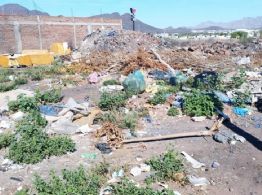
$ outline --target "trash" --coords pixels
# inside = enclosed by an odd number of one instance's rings
[[[147,92],[145,93],[155,94],[159,91],[159,87],[158,84],[157,86],[155,82],[154,84],[150,85],[147,86],[145,91]]]
[[[98,129],[96,132],[96,137],[101,137],[105,136],[107,137],[107,141],[111,148],[112,147],[117,148],[121,147],[123,139],[124,139],[123,136],[122,130],[117,126],[114,124],[108,122],[103,124],[102,128]]]
[[[10,122],[3,120],[0,122],[0,128],[7,129],[11,128],[11,126]]]
[[[246,65],[251,63],[251,61],[250,57],[243,57],[241,58],[236,58],[237,62],[236,60],[237,65]]]
[[[123,85],[125,89],[125,90],[130,91],[136,93],[140,93],[144,91],[145,91],[146,87],[146,85],[145,81],[144,76],[140,70],[138,70],[133,73],[128,75],[128,77],[124,80]]]
[[[237,141],[241,141],[239,142],[243,143],[247,140],[242,136],[240,136],[236,134],[233,134],[233,138]]]
[[[212,168],[216,168],[215,169],[219,167],[220,165],[218,162],[214,161],[211,165]]]
[[[12,160],[8,159],[4,159],[0,167],[0,171],[7,172],[5,171],[12,170],[23,169],[24,167],[20,165],[16,164],[14,164],[14,162]]]
[[[112,178],[115,179],[124,177],[124,171],[125,170],[121,169],[118,171],[114,171],[112,174]]]
[[[192,167],[197,169],[203,167],[205,167],[205,164],[203,163],[201,163],[193,158],[185,152],[183,151],[180,153],[183,154],[185,156],[186,160],[192,164]]]
[[[169,82],[171,85],[176,85],[184,82],[187,81],[188,77],[187,79],[186,74],[185,76],[182,72],[178,71],[175,76],[170,77]]]
[[[112,93],[113,92],[121,91],[125,88],[121,85],[109,85],[107,86],[102,86],[99,91],[102,92]]]
[[[247,108],[233,107],[233,110],[234,114],[238,115],[239,116],[244,117],[248,115],[249,111]]]
[[[96,159],[97,155],[94,153],[84,153],[80,155],[82,156],[80,157],[87,159]]]
[[[101,151],[102,154],[109,154],[113,151],[112,150],[108,144],[106,143],[99,143],[95,145],[96,148]]]
[[[150,172],[151,168],[150,165],[144,164],[140,164],[141,171],[144,172]]]
[[[99,80],[98,81],[98,76],[97,72],[94,72],[90,74],[88,78],[90,83],[92,84],[96,84]]]
[[[221,102],[226,103],[230,103],[231,101],[231,99],[225,94],[219,91],[214,91],[214,93],[218,98]]]
[[[258,99],[258,100],[255,104],[256,107],[259,112],[262,112],[262,98]]]
[[[153,120],[151,116],[149,115],[148,115],[144,117],[144,121],[146,121],[148,123],[152,123]]]
[[[61,107],[57,107],[52,105],[40,105],[39,108],[41,113],[45,115],[52,116],[58,116],[59,112],[63,109]]]
[[[10,177],[10,180],[19,181],[17,182],[22,182],[24,180],[22,178],[14,177]]]
[[[156,69],[157,70],[153,70],[148,73],[148,75],[151,79],[152,78],[156,80],[164,80],[168,81],[169,80],[171,75],[167,72],[158,70]]]
[[[195,122],[201,122],[205,120],[206,120],[206,116],[202,116],[198,117],[192,117],[191,119]]]
[[[26,114],[20,111],[17,112],[11,115],[10,116],[11,119],[17,122],[21,120],[22,120],[25,115]]]
[[[189,178],[188,179],[191,184],[195,186],[200,186],[209,185],[210,183],[206,178],[202,177],[197,178],[197,177],[191,175],[187,177]]]
[[[130,172],[130,174],[134,176],[135,177],[139,176],[139,174],[140,176],[142,172],[141,168],[137,167],[133,167]]]

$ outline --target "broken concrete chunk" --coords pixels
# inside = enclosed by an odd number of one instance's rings
[[[79,133],[85,133],[83,134],[87,133],[90,133],[94,131],[94,129],[90,128],[88,124],[87,124],[85,125],[84,125],[78,128],[76,132]]]
[[[110,85],[106,86],[102,86],[99,90],[101,92],[105,92],[110,93],[120,91],[121,91],[125,88],[121,85]]]
[[[239,142],[243,143],[247,140],[242,136],[240,136],[236,134],[233,134],[233,138],[237,141],[241,141]]]
[[[18,121],[22,120],[25,115],[26,114],[20,111],[17,112],[11,115],[10,116],[11,119],[17,122]]]
[[[130,174],[134,176],[135,177],[139,176],[139,174],[140,176],[142,172],[141,168],[137,167],[133,167],[130,172]]]
[[[213,137],[214,140],[220,143],[223,143],[224,144],[228,142],[228,137],[227,137],[220,133],[216,133]]]
[[[186,152],[182,151],[181,154],[183,154],[187,161],[191,163],[193,168],[199,169],[197,168],[205,167],[205,164],[203,163],[201,163],[193,158],[188,154]]]
[[[73,122],[69,120],[64,118],[62,118],[58,120],[52,124],[51,125],[50,129],[48,129],[48,133],[65,134],[67,135],[74,134],[76,133],[79,127],[78,125],[71,123]]]

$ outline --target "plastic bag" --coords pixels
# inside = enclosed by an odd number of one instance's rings
[[[145,81],[144,76],[140,70],[138,70],[133,73],[128,75],[128,77],[124,80],[123,85],[125,89],[125,90],[130,91],[136,93],[141,93],[146,90],[146,85]]]

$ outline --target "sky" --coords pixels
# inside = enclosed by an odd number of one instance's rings
[[[128,12],[130,7],[133,7],[137,9],[136,17],[146,23],[157,27],[164,28],[170,26],[176,27],[187,26],[194,26],[206,21],[223,22],[227,22],[240,19],[244,17],[253,17],[262,16],[262,0],[0,0],[0,5],[8,3],[17,3],[31,9],[37,8],[38,10],[47,12],[51,15],[78,16],[88,16],[97,15],[101,13],[107,13],[118,12],[122,14]]]

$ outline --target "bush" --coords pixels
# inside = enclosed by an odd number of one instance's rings
[[[138,114],[135,112],[130,112],[125,115],[123,120],[120,126],[120,127],[125,128],[127,128],[131,130],[135,130],[137,124],[138,118]]]
[[[168,150],[166,153],[158,157],[155,157],[146,162],[149,166],[150,165],[153,170],[156,171],[155,174],[145,180],[147,181],[145,182],[149,183],[157,181],[161,181],[172,180],[176,181],[177,179],[177,174],[183,174],[184,172],[184,167],[182,159],[178,153],[172,150]]]
[[[215,107],[211,97],[209,96],[204,94],[197,90],[193,90],[191,94],[186,95],[183,106],[183,112],[188,115],[191,116],[212,116],[214,112],[214,109]]]
[[[231,33],[231,38],[242,39],[244,39],[248,37],[248,33],[243,31],[239,31]]]
[[[169,109],[167,115],[170,116],[175,116],[179,115],[179,112],[177,108],[176,108],[173,107]]]
[[[4,133],[0,134],[0,151],[2,148],[6,148],[7,147],[13,142],[15,138],[14,134],[10,133]]]
[[[235,95],[236,96],[232,99],[234,100],[232,101],[234,106],[244,108],[246,107],[246,103],[249,102],[250,98],[251,100],[250,95],[250,93],[246,91],[247,92],[242,93],[244,92],[235,92],[234,96]]]
[[[14,111],[14,112],[19,110],[25,112],[29,112],[34,110],[38,110],[39,108],[38,109],[38,104],[34,97],[27,97],[23,94],[19,95],[16,101],[10,101],[8,104],[9,109],[10,111]]]
[[[19,77],[15,79],[15,84],[18,85],[23,85],[28,83],[28,80],[27,79],[22,77]]]
[[[99,104],[99,107],[104,111],[115,109],[119,109],[121,107],[125,106],[127,98],[126,94],[122,92],[117,92],[119,93],[110,94],[112,93],[102,93]]]
[[[134,183],[126,179],[125,179],[118,183],[118,184],[110,186],[112,187],[112,194],[117,195],[173,195],[174,193],[173,191],[166,189],[159,191],[157,191],[149,187],[144,187],[146,188],[141,187],[137,187]]]
[[[12,90],[16,88],[18,86],[14,83],[16,82],[10,81],[12,82],[0,83],[0,92],[4,92]]]
[[[158,92],[147,102],[153,105],[164,104],[166,102],[167,96],[166,98],[166,93],[161,91],[162,92]]]
[[[62,90],[54,89],[50,89],[52,90],[47,91],[43,93],[41,93],[38,89],[36,92],[35,98],[38,102],[45,103],[56,103],[60,102],[62,98],[61,91]]]
[[[51,172],[49,181],[46,181],[43,179],[38,175],[36,175],[33,183],[39,195],[40,194],[78,194],[95,195],[99,194],[100,189],[102,186],[104,182],[105,173],[99,173],[98,175],[96,171],[91,171],[87,174],[82,166],[77,169],[72,171],[64,169],[62,172],[62,176],[60,177],[55,175],[55,172]]]
[[[20,163],[32,164],[37,163],[50,156],[55,155],[59,156],[68,152],[71,152],[75,150],[75,145],[71,139],[64,137],[53,137],[49,138],[47,134],[43,130],[47,123],[45,119],[41,115],[40,113],[34,112],[28,114],[17,126],[16,132],[17,138],[10,144],[8,157],[15,162]]]
[[[120,84],[117,80],[111,79],[112,80],[107,80],[103,82],[104,87],[105,86],[112,85],[119,85]]]
[[[31,75],[31,80],[34,81],[39,81],[43,79],[43,77],[41,73],[42,72],[34,72],[36,73]]]

